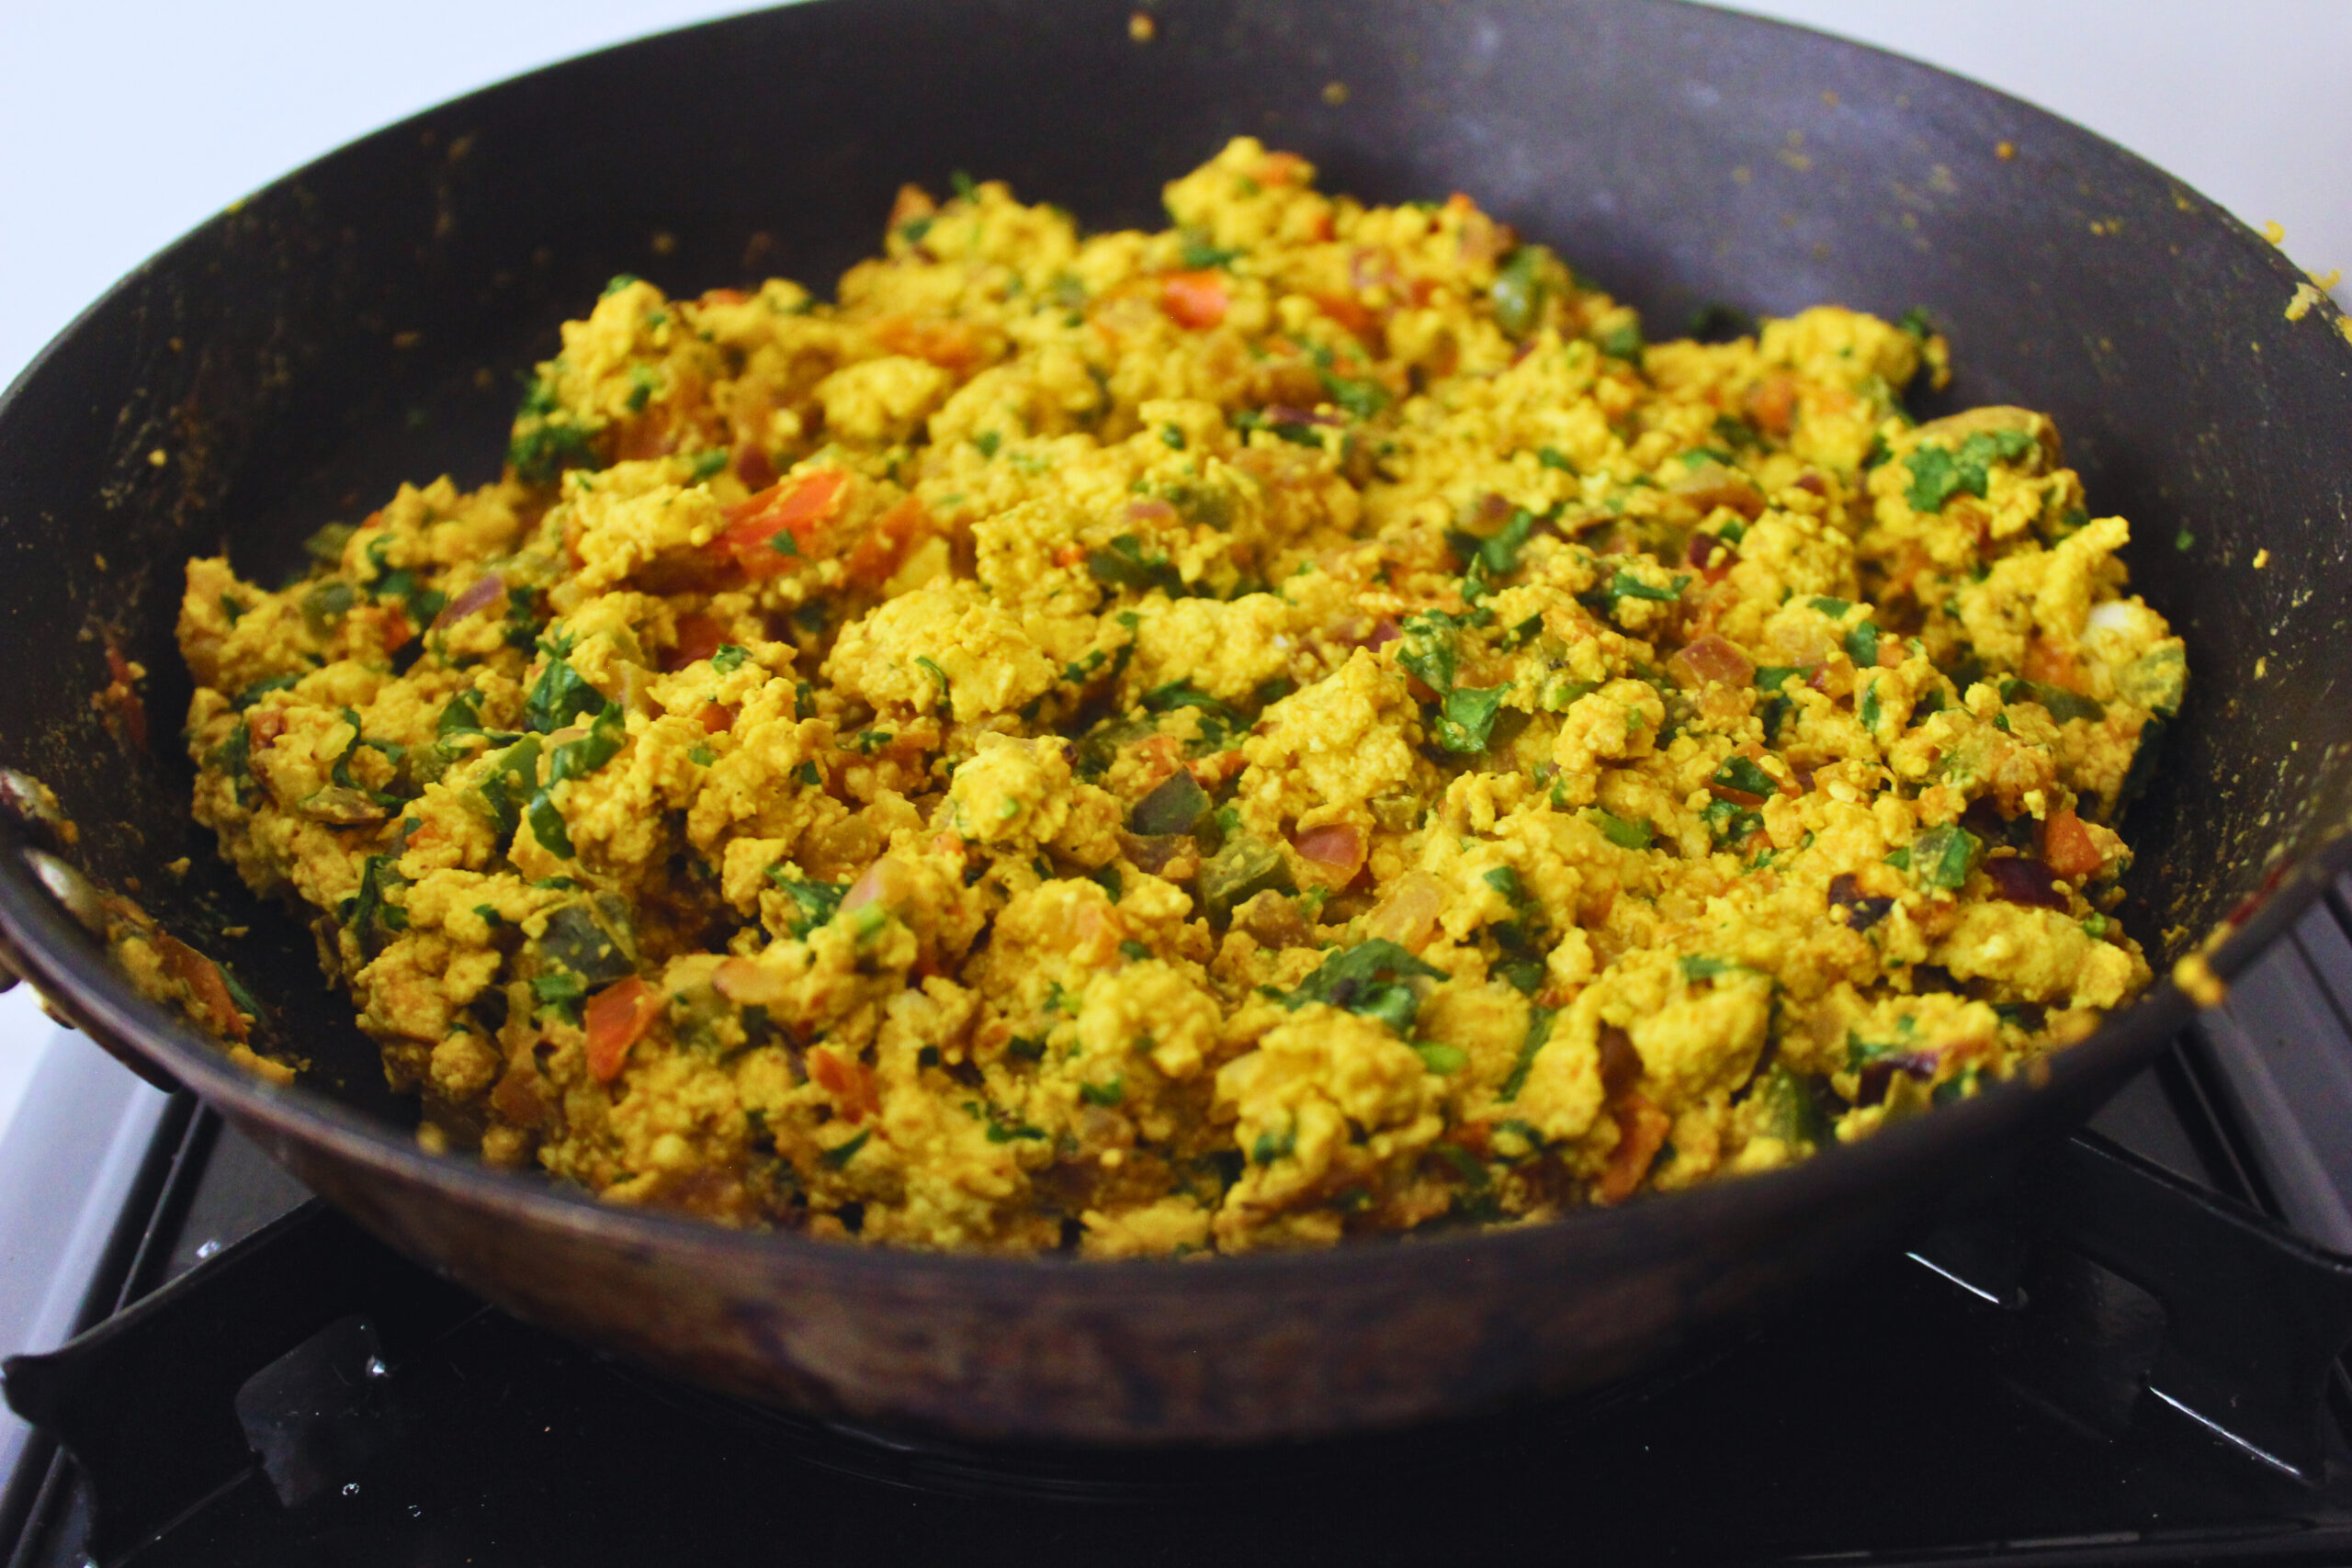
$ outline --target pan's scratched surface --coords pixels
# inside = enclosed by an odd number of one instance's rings
[[[1709,301],[1770,313],[1827,299],[1890,314],[1924,304],[1952,334],[1962,372],[1944,404],[2018,400],[2054,413],[2099,510],[2133,519],[2135,580],[2188,635],[2198,683],[2132,826],[2136,929],[2173,953],[2352,818],[2352,711],[2336,658],[2352,589],[2341,432],[2352,427],[2352,355],[2325,307],[2298,324],[2279,313],[2296,276],[2270,249],[2154,169],[2025,107],[1918,66],[1777,26],[1668,4],[1171,4],[1148,48],[1129,40],[1126,6],[840,0],[730,21],[589,57],[432,111],[296,175],[167,251],[81,322],[0,405],[0,657],[31,677],[0,684],[0,759],[47,777],[84,827],[85,861],[236,964],[352,1111],[238,1078],[125,993],[8,859],[0,862],[0,933],[96,1029],[140,1045],[221,1102],[309,1181],[396,1242],[531,1315],[731,1387],[795,1404],[979,1431],[1137,1440],[1261,1436],[1390,1424],[1590,1383],[1836,1270],[1962,1179],[2086,1110],[2181,1016],[2168,992],[2063,1060],[2049,1089],[1999,1092],[1795,1172],[1514,1233],[1172,1270],[876,1255],[602,1210],[407,1147],[366,1046],[317,980],[307,931],[253,911],[183,821],[187,771],[171,737],[187,690],[170,641],[179,560],[225,545],[248,575],[274,578],[321,522],[365,514],[403,477],[494,474],[516,371],[552,351],[554,326],[624,269],[684,292],[779,272],[821,286],[872,245],[895,187],[970,168],[1104,226],[1158,223],[1158,187],[1241,130],[1313,157],[1329,186],[1386,200],[1463,188],[1642,307],[1660,336]],[[151,757],[89,705],[110,642],[150,670]]]

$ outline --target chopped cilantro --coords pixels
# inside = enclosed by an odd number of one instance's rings
[[[1542,323],[1544,307],[1551,292],[1551,275],[1557,270],[1557,262],[1544,246],[1532,244],[1520,246],[1507,257],[1498,271],[1488,294],[1495,322],[1510,337],[1523,338]]]
[[[1648,820],[1628,821],[1599,807],[1588,809],[1588,817],[1608,840],[1621,848],[1636,851],[1647,850],[1653,842],[1655,829]]]
[[[1736,754],[1725,761],[1710,778],[1712,784],[1754,796],[1769,797],[1779,793],[1780,783],[1756,761],[1746,756]]]
[[[607,702],[605,694],[579,674],[562,656],[552,656],[526,701],[525,716],[528,728],[545,734],[562,728],[582,715],[602,709]]]
[[[1331,955],[1283,998],[1283,1005],[1294,1011],[1310,1001],[1319,1001],[1381,1020],[1401,1035],[1407,1033],[1418,1010],[1418,998],[1408,982],[1412,977],[1443,978],[1443,972],[1424,962],[1396,942],[1377,937]]]
[[[1556,1012],[1554,1009],[1539,1006],[1531,1009],[1529,1023],[1512,1068],[1498,1092],[1498,1099],[1505,1102],[1514,1101],[1523,1089],[1535,1057],[1547,1042]]]
[[[788,918],[787,923],[793,937],[805,938],[817,927],[830,921],[838,910],[847,890],[843,886],[807,881],[783,874],[779,867],[771,867],[766,874],[768,878],[796,907],[797,912]]]
[[[1224,248],[1214,245],[1204,231],[1195,228],[1186,228],[1180,231],[1180,265],[1186,271],[1196,271],[1227,266],[1245,254],[1242,248]]]
[[[1106,547],[1090,551],[1086,558],[1088,572],[1105,586],[1144,592],[1157,587],[1173,597],[1182,595],[1185,590],[1180,571],[1163,553],[1148,549],[1133,535],[1122,535],[1109,541]]]
[[[1261,1166],[1267,1166],[1291,1155],[1295,1151],[1296,1133],[1295,1124],[1278,1135],[1270,1132],[1261,1133],[1253,1142],[1250,1151],[1250,1161]]]
[[[1476,753],[1486,750],[1508,685],[1488,688],[1456,687],[1445,694],[1434,728],[1435,739],[1447,750],[1458,753]]]
[[[1998,687],[2003,703],[2034,702],[2044,707],[2054,721],[2062,724],[2078,719],[2098,720],[2105,716],[2104,705],[2095,699],[2084,696],[2060,687],[2015,679],[2003,681]]]
[[[1467,1054],[1459,1047],[1438,1042],[1417,1041],[1411,1043],[1413,1048],[1421,1057],[1428,1071],[1442,1075],[1449,1075],[1458,1071],[1468,1063]]]
[[[1939,513],[1954,495],[1963,492],[1982,500],[1988,492],[1990,466],[1996,461],[2014,461],[2024,457],[2035,445],[2032,435],[2021,431],[2009,430],[1995,432],[1976,432],[1966,437],[1956,450],[1923,446],[1903,459],[1912,477],[1904,495],[1915,511]]]
[[[578,976],[560,971],[541,974],[531,981],[531,987],[536,1000],[540,1006],[556,1011],[576,1024],[580,1021],[582,1005],[586,997],[586,986]]]
[[[1931,829],[1918,836],[1910,847],[1910,869],[1922,883],[1939,888],[1955,891],[1964,884],[1971,866],[1980,855],[1982,844],[1974,835],[1954,824]]]
[[[836,1171],[843,1169],[854,1156],[869,1141],[872,1135],[872,1128],[863,1130],[842,1144],[822,1153],[820,1157],[826,1167]]]
[[[1628,322],[1609,330],[1597,340],[1597,344],[1602,354],[1610,357],[1637,363],[1645,345],[1639,323]]]
[[[550,853],[566,860],[574,858],[577,853],[568,835],[568,825],[560,811],[553,803],[547,790],[542,789],[532,797],[526,810],[526,817],[537,841]]]
[[[1442,694],[1453,690],[1457,659],[1457,631],[1453,618],[1442,612],[1431,611],[1409,616],[1403,624],[1397,660],[1402,668],[1424,681],[1431,689]]]

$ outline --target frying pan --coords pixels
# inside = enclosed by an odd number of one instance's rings
[[[1156,41],[1132,41],[1125,1],[833,0],[657,37],[516,79],[357,141],[208,223],[136,271],[59,339],[0,402],[0,760],[52,785],[80,833],[69,847],[32,818],[0,822],[0,937],[7,960],[108,1048],[209,1100],[311,1186],[400,1248],[522,1315],[724,1391],[819,1413],[1000,1438],[1163,1444],[1310,1436],[1461,1415],[1623,1376],[1802,1292],[1917,1226],[2088,1112],[2187,1021],[2192,1005],[2168,982],[2053,1063],[2046,1082],[2007,1086],[1784,1172],[1490,1235],[1464,1232],[1200,1264],[972,1258],[860,1249],[607,1207],[540,1181],[421,1153],[346,1003],[322,988],[306,931],[243,895],[186,816],[189,773],[172,732],[189,693],[172,643],[180,561],[225,546],[244,575],[275,581],[320,522],[364,514],[405,477],[494,475],[518,370],[552,351],[555,326],[625,269],[684,293],[779,273],[822,285],[874,245],[893,190],[969,168],[1073,209],[1089,226],[1159,225],[1158,187],[1244,130],[1320,164],[1326,186],[1385,200],[1464,190],[1640,307],[1660,336],[1711,302],[1771,314],[1829,299],[1890,315],[1923,304],[1952,335],[1961,374],[1917,412],[2011,401],[2052,412],[2099,509],[2132,519],[2134,582],[2188,639],[2193,693],[2132,817],[2128,919],[2164,968],[2213,937],[2211,971],[2233,975],[2352,859],[2352,714],[2341,656],[2352,592],[2352,350],[2331,304],[2287,321],[2292,268],[2211,204],[2117,148],[1996,92],[1894,57],[1778,25],[1652,0],[1313,5],[1293,0],[1182,0],[1159,10]],[[266,1005],[272,1038],[311,1064],[293,1088],[260,1083],[127,987],[57,894],[74,875],[51,851],[234,965]],[[153,749],[93,704],[112,652],[144,664]]]

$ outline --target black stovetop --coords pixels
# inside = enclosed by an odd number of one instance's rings
[[[170,1114],[86,1316],[92,1324],[141,1301],[137,1341],[69,1368],[67,1404],[90,1465],[39,1442],[0,1506],[0,1541],[13,1568],[74,1564],[387,1564],[816,1563],[1418,1564],[1471,1561],[1716,1563],[1801,1561],[2063,1563],[2352,1562],[2352,1381],[2327,1363],[2317,1421],[2278,1407],[2321,1376],[2215,1382],[2212,1363],[2240,1348],[2272,1372],[2299,1333],[2331,1357],[2352,1326],[2352,1272],[2283,1241],[2256,1211],[2325,1247],[2352,1248],[2352,920],[2342,902],[2320,909],[2094,1123],[2097,1134],[2034,1165],[2005,1201],[1667,1376],[1577,1403],[1434,1430],[1294,1449],[1133,1456],[989,1450],[850,1429],[734,1405],[597,1356],[465,1299],[313,1205],[247,1143],[191,1106]],[[2141,1227],[2185,1239],[2192,1263],[2153,1296],[2114,1270],[2100,1204],[2142,1187],[2154,1195]],[[291,1280],[333,1282],[332,1325],[300,1343],[270,1343],[261,1303]],[[2309,1285],[2322,1301],[2313,1329],[2272,1308]]]

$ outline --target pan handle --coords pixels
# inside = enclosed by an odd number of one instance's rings
[[[2097,1309],[2101,1335],[2112,1340],[2152,1340],[2137,1371],[2137,1386],[2246,1456],[2308,1486],[2324,1482],[2326,1448],[2322,1415],[2328,1382],[2352,1337],[2352,1259],[2315,1247],[2250,1207],[2188,1181],[2097,1134],[2084,1131],[2029,1164],[2017,1182],[1989,1210],[1938,1233],[1910,1255],[1923,1266],[2017,1319],[2066,1308],[2033,1298],[2064,1293],[2041,1287],[2058,1279],[2047,1253],[2073,1254],[2135,1286],[2161,1308],[2161,1322],[2138,1325],[2112,1299]],[[2012,1360],[2061,1360],[2079,1387],[2094,1348],[2076,1340],[2050,1356],[2016,1349],[2023,1332],[2011,1336]],[[2060,1400],[2085,1415],[2079,1398]]]
[[[82,1467],[94,1498],[87,1551],[97,1563],[114,1563],[187,1513],[232,1489],[265,1478],[288,1506],[343,1476],[336,1470],[398,1438],[401,1427],[400,1371],[405,1359],[485,1308],[477,1300],[400,1258],[315,1199],[219,1253],[182,1277],[50,1353],[10,1357],[0,1368],[9,1407],[55,1436]]]

